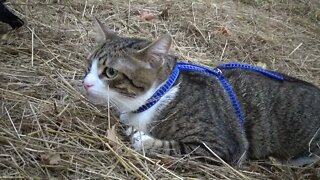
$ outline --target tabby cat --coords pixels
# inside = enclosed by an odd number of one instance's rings
[[[165,35],[152,42],[144,39],[121,37],[106,28],[97,20],[97,39],[98,46],[88,58],[88,71],[83,81],[83,85],[89,98],[96,103],[105,103],[109,100],[120,113],[120,120],[131,127],[127,131],[128,135],[132,134],[132,147],[138,151],[144,150],[147,154],[162,153],[173,155],[190,154],[195,156],[212,157],[214,153],[230,164],[240,163],[244,160],[265,159],[270,156],[298,164],[312,162],[319,159],[320,151],[320,89],[309,83],[283,74],[285,81],[280,81],[257,72],[241,69],[222,69],[221,72],[230,84],[238,99],[245,121],[244,128],[240,124],[229,97],[224,88],[216,77],[196,72],[181,72],[176,82],[153,106],[142,112],[135,111],[147,102],[157,89],[165,83],[180,59],[168,53],[172,41],[170,35]]]

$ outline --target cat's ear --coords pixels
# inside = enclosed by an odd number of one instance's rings
[[[96,42],[100,44],[108,40],[111,40],[118,37],[114,31],[110,30],[102,24],[100,20],[96,17],[95,18],[95,23],[96,35],[95,40],[96,38]]]
[[[138,52],[139,55],[141,60],[149,64],[151,68],[157,68],[161,67],[164,63],[165,59],[165,57],[168,53],[172,42],[172,39],[170,35],[169,34],[165,34],[150,44],[150,45],[143,49],[139,51]]]

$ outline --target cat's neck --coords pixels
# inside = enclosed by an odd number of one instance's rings
[[[139,113],[129,112],[120,114],[120,120],[121,122],[140,130],[141,131],[145,132],[149,132],[148,128],[148,124],[150,124],[159,114],[176,96],[179,90],[179,84],[178,84],[173,87],[166,93],[161,98],[156,104],[144,111]]]
[[[114,97],[112,101],[113,101],[113,103],[119,112],[122,114],[130,113],[136,110],[140,107],[147,102],[147,101],[161,85],[158,85],[157,87],[156,82],[147,92],[142,95],[133,98],[129,98],[119,94],[120,93],[116,93],[112,94],[109,90],[110,96]]]
[[[160,86],[146,102],[146,103],[139,107],[137,110],[133,111],[133,113],[140,113],[147,110],[158,102],[166,93],[170,91],[171,87],[172,88],[179,76],[179,69],[177,64],[171,73],[168,79],[160,85]]]
[[[122,114],[131,112],[132,113],[137,113],[139,109],[140,108],[148,103],[155,93],[165,85],[171,77],[175,67],[176,67],[176,57],[171,56],[165,57],[171,60],[170,61],[166,61],[167,63],[166,65],[165,63],[161,69],[159,69],[158,76],[159,77],[158,81],[154,83],[148,91],[142,95],[132,98],[129,99],[120,95],[115,99],[118,100],[118,103],[123,105],[118,106],[118,109]],[[165,94],[162,94],[156,102]],[[168,91],[171,89],[169,88],[166,90]]]

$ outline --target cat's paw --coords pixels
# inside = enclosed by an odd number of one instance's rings
[[[153,148],[148,146],[150,146],[154,143],[151,143],[156,140],[152,137],[140,131],[137,131],[132,135],[131,140],[132,146],[134,150],[139,151],[147,150]]]
[[[137,130],[132,127],[134,126],[131,126],[127,128],[125,132],[126,135],[130,137],[134,134]]]
[[[141,131],[139,131],[132,129],[127,129],[127,134],[131,134],[130,138],[131,140],[132,148],[138,152],[142,152],[148,155],[149,156],[151,155],[160,153],[161,154],[169,154],[167,155],[179,154],[179,146],[177,142],[173,140],[170,141],[157,139],[149,135],[148,135]]]

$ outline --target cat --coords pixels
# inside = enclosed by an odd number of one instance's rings
[[[285,162],[289,161],[298,165],[313,162],[319,159],[320,151],[320,89],[310,83],[282,74],[284,81],[280,81],[257,72],[243,69],[224,69],[220,70],[234,91],[239,102],[245,122],[242,128],[228,95],[216,76],[190,71],[180,72],[179,76],[174,84],[155,104],[140,112],[136,111],[149,101],[151,96],[165,83],[180,60],[177,56],[168,54],[173,39],[167,34],[153,41],[137,38],[121,37],[107,28],[96,18],[97,30],[97,47],[88,58],[88,69],[83,81],[83,85],[89,99],[96,103],[105,103],[109,100],[120,113],[120,121],[130,126],[125,134],[131,135],[132,147],[138,151],[143,151],[148,154],[161,153],[172,155],[189,155],[205,157],[212,157],[216,155],[229,164],[238,165],[250,160],[266,159],[271,156]]]

